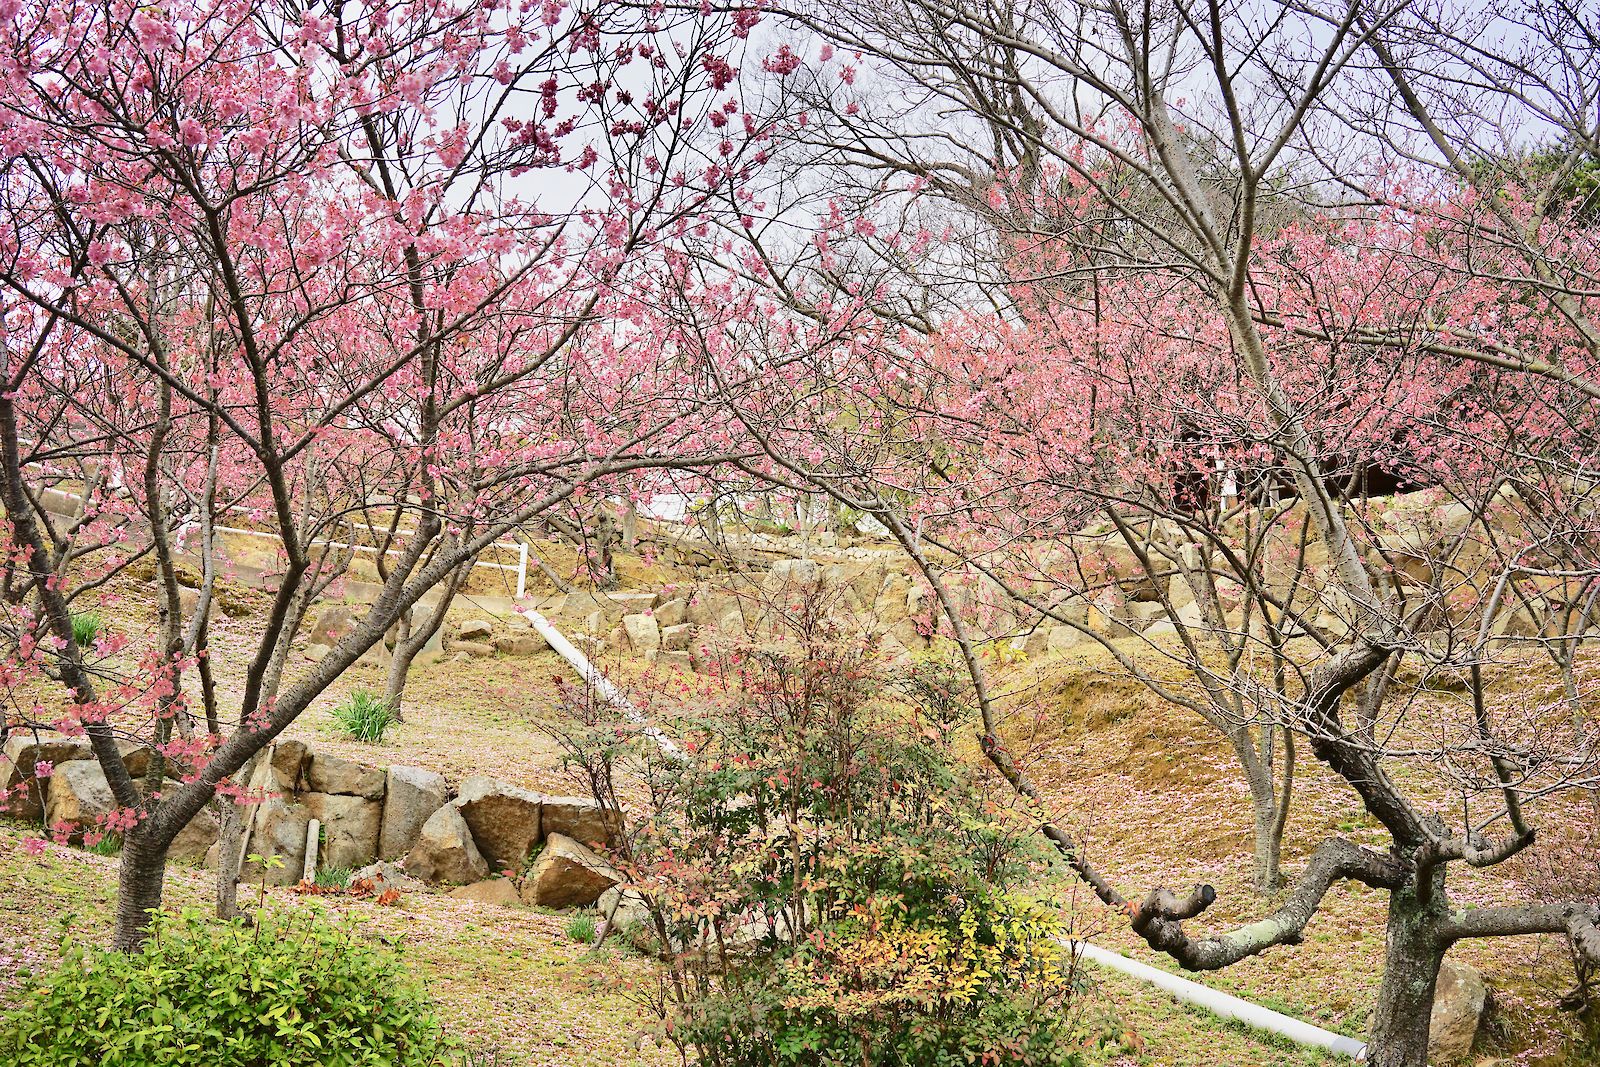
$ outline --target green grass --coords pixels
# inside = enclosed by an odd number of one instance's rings
[[[107,857],[115,856],[120,853],[122,845],[121,836],[113,834],[105,834],[92,845],[86,846],[85,850],[96,855]]]
[[[104,629],[104,621],[98,612],[87,611],[71,615],[71,623],[74,642],[79,648],[87,648],[93,645]]]
[[[570,918],[566,925],[566,934],[571,941],[583,944],[591,944],[595,941],[597,932],[595,919],[591,914],[581,913]]]
[[[334,888],[344,888],[350,885],[354,873],[352,869],[347,867],[329,867],[318,870],[315,875],[314,884],[321,887]]]
[[[345,703],[334,708],[332,714],[341,731],[353,739],[370,743],[381,743],[387,731],[395,722],[393,709],[388,702],[363,689],[355,689]]]

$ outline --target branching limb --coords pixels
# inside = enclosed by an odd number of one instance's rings
[[[1217,970],[1277,945],[1298,943],[1308,922],[1318,909],[1325,894],[1336,881],[1351,879],[1376,888],[1395,889],[1404,884],[1409,870],[1401,861],[1342,839],[1330,839],[1317,847],[1294,890],[1282,905],[1266,917],[1221,935],[1195,938],[1183,931],[1183,922],[1202,913],[1217,897],[1210,885],[1199,886],[1182,898],[1164,888],[1152,889],[1133,916],[1133,929],[1153,947],[1167,954],[1189,970]]]

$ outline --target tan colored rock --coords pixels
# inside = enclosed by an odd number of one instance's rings
[[[480,903],[507,906],[520,905],[522,901],[512,880],[508,878],[491,878],[483,881],[461,886],[450,891],[448,895],[453,898],[473,901]]]
[[[622,628],[629,646],[636,655],[648,656],[661,648],[661,631],[656,619],[651,614],[634,614],[624,616],[621,622]]]
[[[529,633],[497,637],[492,645],[500,655],[523,657],[532,656],[547,650],[550,645],[537,633]]]
[[[658,624],[663,630],[684,624],[686,620],[687,612],[686,602],[680,598],[675,598],[664,603],[653,610],[653,614]]]
[[[1169,580],[1167,589],[1169,602],[1175,612],[1195,602],[1195,596],[1186,579],[1180,574],[1174,576]]]
[[[374,861],[376,857],[381,817],[381,805],[376,801],[357,796],[309,792],[301,795],[301,802],[310,814],[321,823],[324,839],[319,860],[320,867],[358,868]]]
[[[542,838],[541,819],[542,798],[537,793],[481,776],[474,776],[464,782],[452,806],[460,812],[484,858],[494,871],[520,871],[532,848]]]
[[[625,615],[647,612],[654,606],[658,594],[652,592],[599,592],[584,591],[568,594],[560,614],[564,621],[584,620],[586,628],[591,633],[602,631],[620,623]],[[598,626],[589,625],[590,616],[597,613],[602,617]]]
[[[769,569],[768,578],[764,584],[767,589],[780,589],[788,585],[813,585],[820,581],[822,570],[816,561],[808,559],[781,559],[772,563]]]
[[[689,672],[694,670],[693,660],[690,652],[686,650],[659,651],[655,661],[657,666],[668,669]]]
[[[303,742],[292,740],[281,740],[272,745],[270,763],[274,770],[284,779],[291,782],[298,781],[302,772],[304,763],[310,752]]]
[[[922,633],[916,621],[908,617],[903,617],[889,629],[889,633],[899,641],[904,647],[913,652],[923,651],[927,649],[929,641]]]
[[[494,655],[496,650],[492,645],[478,642],[457,640],[451,645],[452,651],[456,652],[458,657],[463,653],[470,658],[486,658]]]
[[[423,768],[391,765],[387,770],[383,811],[380,827],[378,855],[381,860],[394,860],[403,857],[416,842],[427,819],[448,801],[447,785],[442,774]]]
[[[1028,633],[1018,635],[1012,638],[1009,643],[1011,649],[1023,653],[1030,658],[1036,658],[1045,654],[1048,648],[1051,629],[1041,627],[1035,629]]]
[[[362,797],[374,800],[384,797],[385,773],[383,769],[368,766],[327,754],[313,752],[306,769],[305,780],[311,792]]]
[[[479,619],[463,621],[457,632],[457,636],[460,641],[487,641],[495,631],[493,625],[487,621]]]
[[[169,859],[180,862],[202,864],[219,838],[219,820],[214,812],[208,807],[202,809],[175,837],[168,851]]]
[[[1491,635],[1500,638],[1526,638],[1538,636],[1543,631],[1547,610],[1544,601],[1539,598],[1532,598],[1525,603],[1513,598],[1508,606],[1504,605],[1492,624]]]
[[[148,771],[156,751],[151,747],[127,740],[117,740],[117,749],[129,774],[136,779],[143,777]]]
[[[541,821],[541,833],[547,838],[551,833],[564,835],[586,845],[612,846],[620,835],[622,823],[619,813],[603,808],[590,798],[544,796],[542,800]]]
[[[1488,991],[1479,973],[1471,966],[1446,959],[1440,967],[1430,1019],[1428,1058],[1430,1063],[1451,1063],[1468,1057],[1479,1030],[1488,1004]]]
[[[90,760],[74,760],[55,767],[49,778],[44,818],[46,826],[50,828],[65,826],[74,837],[95,828],[118,807],[105,776],[98,763]]]
[[[660,650],[664,652],[681,651],[687,651],[692,643],[695,628],[687,623],[678,625],[662,627],[660,631]]]
[[[457,808],[447,804],[438,809],[425,823],[417,841],[402,863],[409,875],[434,884],[470,884],[489,877],[489,867],[474,841],[468,825]]]
[[[357,614],[352,608],[342,605],[330,605],[320,612],[307,634],[308,644],[320,644],[331,647],[356,629],[358,622]]]
[[[70,761],[92,759],[92,750],[87,737],[71,737],[53,730],[19,731],[7,737],[0,760],[0,789],[9,799],[5,814],[24,821],[36,823],[43,821],[50,779],[35,779],[34,774],[38,761],[60,766]]]
[[[1047,638],[1046,647],[1048,653],[1054,655],[1062,654],[1068,649],[1089,640],[1087,636],[1073,627],[1062,625],[1051,629]]]
[[[305,806],[279,797],[271,797],[256,806],[246,855],[259,855],[265,860],[278,859],[282,866],[267,866],[264,879],[268,885],[294,885],[300,882],[304,867],[307,825],[311,816]],[[259,882],[262,878],[262,865],[247,860],[241,871],[241,882]]]
[[[552,908],[582,907],[592,904],[608,889],[622,881],[621,877],[601,857],[585,846],[560,833],[546,837],[545,845],[524,882],[521,898],[528,904]]]
[[[363,881],[370,882],[374,892],[380,894],[391,889],[400,892],[420,892],[426,888],[426,884],[419,879],[409,876],[394,863],[386,861],[379,861],[352,872],[352,882]]]

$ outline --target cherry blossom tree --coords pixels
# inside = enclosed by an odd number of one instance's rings
[[[1215,898],[1209,887],[1128,898],[1048,819],[1043,828],[1069,864],[1153,946],[1193,969],[1213,969],[1299,939],[1331,885],[1354,879],[1389,893],[1386,969],[1370,1031],[1373,1063],[1424,1063],[1433,984],[1444,952],[1461,938],[1556,932],[1590,955],[1597,947],[1593,902],[1537,899],[1485,909],[1449,897],[1451,868],[1497,866],[1535,845],[1535,810],[1560,823],[1594,782],[1595,739],[1575,686],[1552,707],[1490,682],[1497,666],[1581,636],[1593,579],[1593,233],[1581,214],[1583,165],[1593,146],[1592,49],[1578,20],[1498,6],[1474,36],[1444,7],[945,3],[918,1],[784,12],[805,33],[769,59],[772,110],[791,118],[785,150],[822,166],[847,194],[816,193],[824,230],[806,245],[779,235],[780,215],[746,228],[761,247],[746,269],[803,320],[839,300],[878,320],[847,348],[811,349],[811,383],[748,414],[775,475],[878,516],[922,569],[975,679],[985,752],[1019,792],[1039,794],[1003,741],[975,648],[986,638],[956,591],[976,574],[1043,619],[1090,639],[1171,705],[1193,710],[1229,740],[1252,790],[1260,885],[1273,884],[1297,742],[1342,779],[1393,840],[1386,853],[1333,836],[1312,852],[1282,903],[1259,922],[1205,937],[1186,928]],[[1182,667],[1181,684],[1146,666],[1145,649]],[[1446,781],[1444,807],[1415,774]],[[1556,150],[1533,150],[1554,124],[1562,136]],[[1452,92],[1468,69],[1473,99]],[[1393,508],[1372,498],[1411,489]]]
[[[0,99],[0,271],[8,378],[0,406],[0,487],[9,521],[5,572],[8,729],[47,725],[88,737],[118,808],[99,830],[123,835],[116,945],[142,941],[173,839],[214,797],[239,798],[243,770],[342,672],[442,583],[447,591],[483,549],[553,506],[639,468],[714,462],[727,443],[650,339],[650,265],[666,241],[705,221],[713,188],[742,179],[745,139],[707,157],[694,131],[731,113],[735,22],[606,4],[385,3],[312,6],[206,0],[149,5],[9,4],[0,14],[8,47]],[[226,563],[217,552],[220,525],[251,527],[282,545],[269,608],[238,691],[218,686],[206,639]],[[373,525],[394,531],[376,600],[318,664],[290,671],[290,648],[314,600],[344,573]],[[87,648],[73,641],[73,616],[113,579],[148,566],[160,588],[158,633],[108,635]],[[119,741],[154,744],[149,772],[135,782]],[[195,595],[182,591],[186,568],[200,573]]]

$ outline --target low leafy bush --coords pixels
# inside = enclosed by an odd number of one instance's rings
[[[354,739],[371,743],[381,743],[388,729],[395,721],[393,709],[388,702],[365,690],[358,689],[353,691],[347,701],[333,709],[332,715],[342,731]]]
[[[622,772],[650,784],[651,819],[632,820],[610,855],[641,897],[654,954],[669,958],[654,1008],[662,1038],[705,1067],[1066,1067],[1098,1058],[1107,1036],[1083,1025],[1073,958],[1060,943],[1071,927],[1056,907],[1031,895],[1049,859],[1036,844],[1037,813],[995,800],[954,750],[957,727],[971,715],[970,696],[952,670],[887,665],[869,635],[844,634],[822,592],[780,607],[787,634],[727,655],[731,700],[700,707],[676,725],[682,756],[663,753],[650,736],[574,690],[564,700],[575,722],[555,731],[597,800],[615,805],[614,783]]]
[[[459,1062],[459,1051],[444,1032],[422,990],[395,954],[362,938],[351,926],[305,915],[264,913],[257,928],[209,922],[200,911],[187,911],[177,917],[158,917],[150,940],[137,952],[126,954],[64,942],[62,965],[20,996],[15,1006],[0,1018],[0,1046],[14,1067],[432,1067]]]

